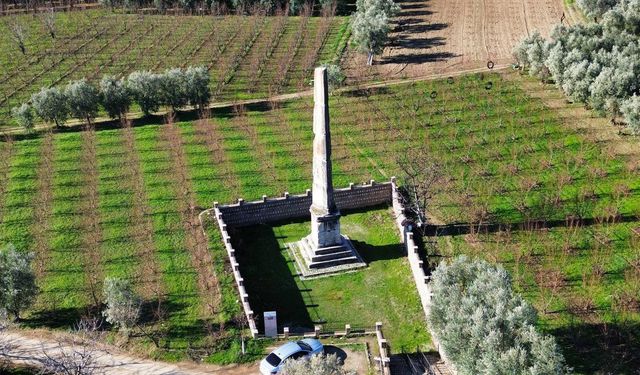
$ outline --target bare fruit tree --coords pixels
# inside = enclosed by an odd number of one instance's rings
[[[9,24],[9,28],[11,32],[13,38],[15,42],[21,50],[22,54],[26,54],[26,48],[25,43],[27,36],[27,32],[24,28],[22,24],[16,21]]]
[[[53,346],[42,346],[42,355],[38,360],[43,373],[49,373],[69,375],[96,375],[104,373],[104,367],[99,360],[102,354],[97,345],[101,335],[101,321],[96,319],[82,319],[74,328],[72,333],[69,337],[59,338]]]
[[[56,18],[55,13],[53,8],[50,9],[50,10],[43,13],[42,14],[41,18],[43,23],[45,27],[49,33],[52,39],[56,39]]]
[[[427,221],[426,217],[428,209],[434,190],[434,185],[442,178],[442,170],[441,166],[425,148],[420,147],[416,147],[406,152],[399,153],[396,161],[402,172],[400,178],[402,187],[405,193],[402,198],[405,206],[410,212],[416,221],[419,229],[424,233]]]

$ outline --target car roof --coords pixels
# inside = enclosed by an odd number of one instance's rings
[[[302,350],[301,349],[299,345],[295,342],[288,342],[272,352],[282,359],[285,359],[293,354],[298,352]]]

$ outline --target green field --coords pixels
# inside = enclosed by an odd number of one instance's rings
[[[342,331],[347,323],[355,330],[372,329],[378,321],[383,322],[383,330],[394,352],[413,352],[418,347],[426,351],[429,340],[426,330],[425,320],[408,262],[403,252],[390,210],[380,209],[366,212],[348,213],[341,218],[341,232],[348,236],[369,267],[354,272],[307,280],[300,279],[294,266],[295,262],[284,243],[298,241],[310,232],[309,222],[295,223],[277,226],[258,226],[239,229],[232,237],[238,239],[234,245],[252,308],[259,318],[266,311],[277,311],[279,327],[288,326],[291,332],[310,332],[317,323],[326,331]]]
[[[308,88],[312,69],[321,62],[333,61],[341,55],[348,37],[348,17],[329,17],[201,16],[170,16],[114,13],[103,10],[57,13],[55,38],[51,37],[40,18],[30,16],[16,16],[10,21],[22,25],[26,33],[26,54],[22,54],[9,29],[10,23],[0,23],[0,45],[4,46],[0,54],[0,128],[13,125],[10,113],[12,108],[26,101],[43,86],[62,86],[73,80],[84,78],[94,82],[106,74],[122,76],[136,70],[162,71],[167,68],[202,65],[209,68],[211,75],[211,90],[215,101],[265,97],[270,93],[284,93]]]
[[[452,84],[443,79],[331,96],[334,184],[338,187],[371,179],[384,180],[398,173],[395,153],[422,146],[443,164],[444,175],[435,194],[431,214],[442,223],[437,253],[446,256],[458,253],[474,254],[505,265],[512,272],[517,288],[540,310],[541,328],[559,337],[571,365],[583,373],[595,373],[616,366],[613,372],[630,373],[640,362],[638,298],[640,281],[638,236],[632,230],[639,227],[640,191],[637,154],[620,155],[588,131],[571,128],[554,112],[519,89],[523,78],[511,73],[506,78],[497,74],[457,77]],[[13,243],[22,251],[36,251],[36,268],[42,292],[34,309],[26,315],[26,324],[34,326],[67,327],[82,314],[94,312],[93,295],[105,275],[129,276],[149,303],[149,311],[161,311],[148,324],[162,339],[162,349],[155,349],[145,338],[135,338],[130,345],[143,346],[158,357],[183,358],[187,347],[198,348],[204,357],[224,348],[213,343],[220,321],[233,328],[230,318],[239,312],[232,277],[224,272],[226,257],[214,226],[209,224],[211,264],[202,263],[202,253],[187,223],[198,210],[210,207],[214,201],[229,202],[236,198],[257,199],[266,194],[299,193],[310,187],[312,100],[308,98],[281,103],[276,109],[261,104],[235,111],[230,108],[216,109],[207,121],[183,121],[171,126],[139,120],[131,130],[99,126],[93,135],[75,128],[47,136],[40,134],[0,143],[0,188],[0,243]],[[297,236],[299,230],[292,226],[285,235]],[[459,233],[451,233],[448,224],[458,224]],[[583,360],[587,355],[600,360]]]

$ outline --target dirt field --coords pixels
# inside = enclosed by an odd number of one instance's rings
[[[381,56],[377,56],[372,70],[362,69],[366,56],[352,52],[348,57],[347,68],[350,77],[377,76],[384,78],[412,77],[480,67],[485,66],[490,59],[498,66],[512,62],[511,52],[516,43],[523,37],[538,30],[545,36],[549,35],[555,24],[559,23],[564,11],[566,15],[565,23],[574,23],[573,14],[565,10],[562,0],[399,0],[402,9],[395,21],[389,44]]]

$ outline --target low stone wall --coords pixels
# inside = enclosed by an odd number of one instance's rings
[[[377,362],[379,371],[384,375],[391,375],[390,362],[390,348],[386,340],[382,331],[382,323],[377,321],[376,326],[376,339],[378,346],[379,356],[374,359]]]
[[[237,227],[268,223],[272,222],[310,217],[309,209],[312,202],[311,190],[307,190],[306,194],[296,195],[285,193],[283,197],[275,198],[268,198],[264,195],[262,200],[249,202],[239,199],[237,203],[228,205],[220,205],[214,202],[214,207],[218,207],[220,211],[224,216],[224,220],[227,225]],[[361,185],[350,184],[348,188],[334,189],[334,197],[339,210],[358,209],[391,203],[392,189],[392,182],[378,183],[372,180],[369,184]]]
[[[404,224],[406,220],[405,209],[400,198],[400,194],[394,181],[392,181],[392,205],[395,217],[395,221],[401,235],[401,240],[403,241],[407,256],[417,289],[425,315],[428,315],[430,306],[432,293],[429,285],[430,277],[425,274],[424,269],[424,262],[420,258],[418,251],[418,247],[415,242],[413,236],[413,232],[407,230]]]
[[[236,259],[235,254],[235,250],[231,243],[231,238],[227,230],[227,225],[225,224],[221,210],[216,206],[214,209],[214,213],[222,238],[224,245],[226,249],[240,298],[252,336],[255,338],[259,334],[256,324],[253,311],[251,308],[249,301],[249,297],[244,286],[244,280],[241,275],[239,269],[239,264]]]
[[[394,181],[392,181],[392,205],[395,217],[396,224],[400,232],[402,241],[403,241],[414,280],[421,302],[425,315],[425,319],[429,315],[431,304],[433,294],[430,285],[431,278],[424,273],[424,261],[419,258],[418,247],[415,242],[413,232],[407,230],[404,224],[406,220],[405,209],[401,199],[400,194]],[[455,369],[447,358],[446,354],[439,346],[437,337],[431,328],[427,325],[433,342],[442,359],[446,364],[449,371],[453,374],[457,373]]]
[[[229,259],[245,314],[253,337],[257,337],[259,333],[253,312],[235,254],[227,227],[239,227],[280,221],[310,217],[309,209],[312,201],[311,193],[308,189],[305,195],[290,195],[286,192],[283,197],[275,198],[268,198],[264,195],[262,200],[249,202],[239,199],[237,203],[228,205],[219,205],[216,201],[213,210]],[[376,183],[372,180],[369,184],[359,185],[350,184],[348,188],[337,189],[333,192],[336,204],[340,210],[358,209],[391,203],[394,179],[392,181],[383,183]]]

